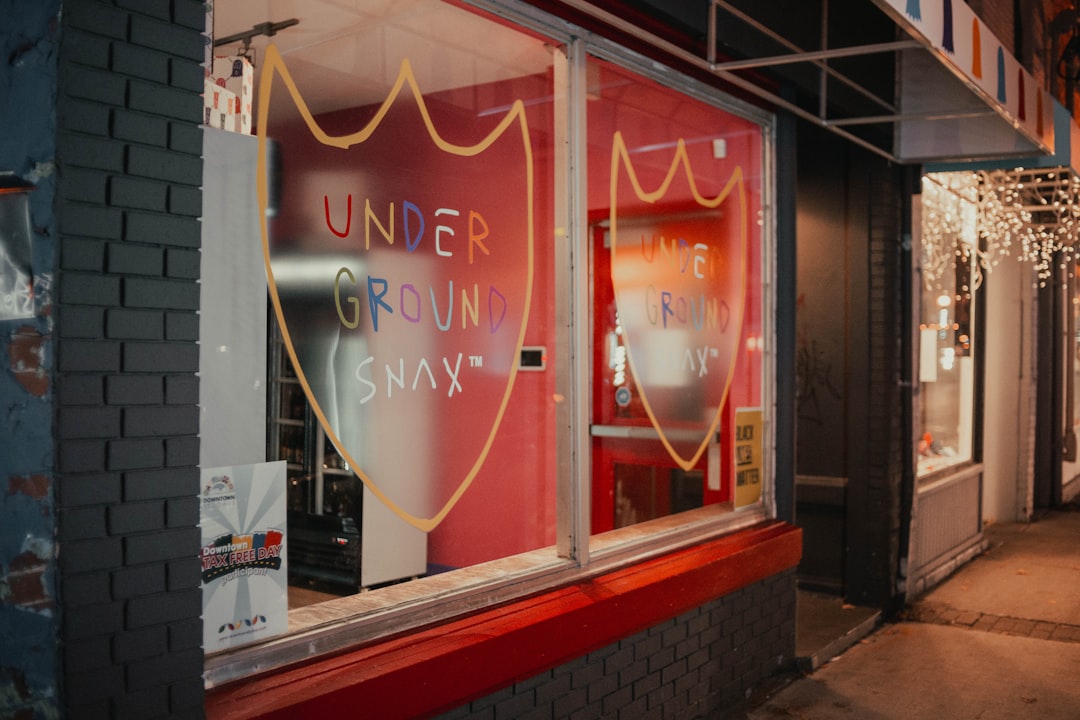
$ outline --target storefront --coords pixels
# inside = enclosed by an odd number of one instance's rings
[[[409,717],[445,710],[598,652],[759,587],[773,598],[747,641],[761,651],[699,649],[691,671],[701,711],[727,704],[793,656],[793,584],[799,533],[776,518],[776,242],[773,190],[775,122],[770,114],[587,31],[522,5],[494,3],[473,7],[428,0],[358,10],[305,2],[272,19],[279,29],[221,43],[264,21],[249,4],[220,1],[214,7],[215,52],[243,55],[216,67],[206,94],[211,126],[205,130],[200,385],[205,679],[211,716],[285,715],[359,705]],[[251,102],[252,137],[215,112],[216,84]],[[750,656],[747,674],[720,684],[698,673],[718,671]],[[310,679],[346,666],[358,671],[319,690]],[[687,702],[647,697],[627,679],[623,703]],[[259,553],[280,535],[282,551],[261,565]],[[429,694],[407,698],[395,689],[426,682]],[[251,539],[256,554],[235,551]]]
[[[556,587],[617,557],[662,552],[668,535],[703,538],[770,515],[775,393],[768,206],[772,127],[769,116],[594,36],[542,15],[500,6],[433,16],[461,37],[490,36],[517,64],[484,72],[491,59],[481,50],[468,58],[475,84],[421,76],[446,49],[406,9],[368,22],[364,52],[348,48],[348,33],[334,35],[334,45],[358,67],[379,67],[381,80],[344,93],[355,106],[309,98],[288,64],[316,65],[317,40],[291,51],[286,28],[263,53],[255,122],[271,177],[258,202],[279,341],[270,340],[272,440],[288,467],[290,521],[305,531],[330,516],[335,534],[360,547],[335,579],[341,600],[327,599],[318,568],[294,568],[288,631],[269,651],[254,645],[208,657],[213,702],[245,702],[267,685],[239,683],[253,669],[311,659],[311,642],[327,653],[410,627],[410,614],[377,599],[385,584],[448,621],[457,611],[425,597],[450,592],[477,605]],[[961,178],[931,174],[907,189],[908,174],[871,157],[856,163],[874,182],[859,190],[855,172],[841,182],[870,209],[867,247],[848,246],[845,261],[869,311],[853,328],[866,347],[849,357],[845,471],[800,476],[800,498],[843,496],[839,591],[863,603],[887,607],[927,587],[981,550],[982,524],[1005,515],[1021,484],[1004,480],[1031,459],[1035,445],[988,444],[985,437],[1035,437],[1019,410],[1034,402],[1031,305],[1023,268],[998,269],[1000,245],[985,233],[988,195]],[[898,2],[877,5],[913,39],[889,45],[899,72],[891,144],[831,127],[847,142],[910,167],[944,158],[1018,158],[1053,146],[1052,101],[966,6],[925,3],[921,15]],[[528,255],[512,255],[486,275],[493,229],[527,213]],[[475,157],[450,202],[410,188],[446,184],[423,179]],[[484,430],[467,443],[443,429],[464,415]],[[892,254],[899,236],[912,243],[881,278],[878,253]],[[479,566],[482,593],[455,584],[462,570]],[[504,135],[521,124],[526,159],[517,159]],[[397,50],[385,38],[425,36],[424,49]],[[1023,377],[1016,398],[988,378]],[[491,406],[477,401],[466,388],[479,375]],[[890,347],[884,317],[910,336]],[[720,78],[754,64],[749,60],[714,66]],[[470,137],[458,118],[476,116],[488,123]],[[491,161],[524,167],[524,176],[491,171]],[[412,94],[420,118],[404,112],[397,98]],[[874,304],[882,292],[903,295],[903,303]],[[907,190],[915,191],[896,207],[881,200]],[[620,239],[620,230],[634,238],[632,263]],[[733,243],[720,248],[698,239],[716,234]],[[749,91],[798,115],[801,107]],[[289,675],[285,687],[305,686],[303,672]],[[741,482],[761,472],[761,491]],[[319,602],[300,609],[299,590]],[[498,212],[477,198],[498,195]],[[887,519],[863,511],[888,506]],[[1021,353],[1002,352],[1019,337]],[[379,552],[389,537],[396,552]]]
[[[913,556],[924,571],[915,573],[909,593],[920,592],[982,550],[980,529],[984,523],[1030,521],[1041,511],[1065,503],[1075,491],[1074,442],[1075,368],[1072,341],[1075,233],[1072,228],[1076,194],[1073,153],[1076,124],[1064,108],[1053,102],[1055,153],[1012,160],[933,164],[924,178],[920,199],[920,255],[916,272],[922,283],[920,303],[916,443],[918,461],[915,523],[919,522],[918,502],[931,513],[925,530],[913,530]],[[927,549],[916,553],[917,541]]]
[[[499,713],[712,713],[741,704],[753,688],[794,659],[795,577],[802,537],[790,521],[791,417],[778,386],[778,347],[790,339],[790,295],[780,294],[776,121],[770,111],[721,91],[654,36],[594,9],[552,15],[524,3],[301,3],[271,19],[247,2],[204,3],[178,0],[133,8],[72,0],[36,8],[4,38],[17,76],[0,151],[0,169],[14,171],[4,187],[4,253],[18,262],[2,339],[12,372],[3,375],[5,471],[16,473],[2,506],[2,640],[27,653],[3,658],[4,710],[85,716],[341,716],[346,708],[385,718],[505,705]],[[220,73],[207,59],[206,29],[219,39],[254,28],[250,65],[235,55],[244,38],[217,47],[231,59]]]
[[[33,16],[9,43],[34,81],[18,88],[17,154],[0,145],[30,212],[32,317],[2,318],[12,370],[0,385],[15,450],[0,536],[7,587],[0,637],[42,651],[5,673],[27,677],[28,701],[76,715],[337,716],[357,707],[374,716],[548,712],[705,715],[732,708],[794,656],[796,581],[817,580],[847,601],[889,609],[979,548],[982,521],[1079,488],[1069,439],[1075,394],[1072,277],[1063,272],[1053,296],[1035,289],[1020,263],[988,269],[979,222],[986,198],[936,174],[978,158],[1004,164],[1052,150],[1051,102],[961,2],[808,3],[789,13],[756,2],[716,0],[695,13],[644,2],[613,13],[587,2],[274,3],[271,18],[245,1],[178,0],[137,9],[72,0]],[[1046,456],[1059,482],[1019,481],[1016,470]],[[1050,308],[1063,319],[1055,330],[1036,323]]]
[[[962,134],[955,158],[928,163],[916,203],[919,254],[913,258],[915,336],[913,426],[916,459],[907,583],[908,598],[917,595],[982,550],[981,528],[987,523],[1025,521],[1067,499],[1072,476],[1073,364],[1070,329],[1073,250],[1072,209],[1076,204],[1073,155],[1077,130],[1070,113],[1043,91],[1022,68],[1007,68],[1000,49],[996,70],[988,63],[987,32],[976,24],[966,42],[958,20],[955,44],[938,44],[962,76],[987,91],[1001,114],[1042,138],[1041,151],[1024,155],[1008,142],[999,146],[997,158],[966,151]],[[921,31],[936,38],[937,27],[929,23]],[[938,134],[934,142],[949,144],[951,138]]]
[[[2,318],[14,380],[0,385],[19,461],[3,511],[3,639],[28,650],[25,661],[5,656],[3,674],[22,689],[17,706],[76,716],[339,716],[350,707],[381,718],[503,707],[499,713],[710,714],[735,707],[794,656],[795,579],[802,534],[790,522],[792,418],[784,346],[791,346],[791,292],[776,281],[790,267],[790,204],[778,198],[778,137],[787,122],[702,71],[707,62],[628,21],[587,4],[553,13],[519,2],[274,3],[272,13],[249,2],[177,0],[134,8],[72,0],[32,13],[4,45],[24,57],[11,106],[25,106],[0,154],[20,193],[18,236],[3,235],[4,250],[30,247],[32,280],[18,278],[19,315]]]

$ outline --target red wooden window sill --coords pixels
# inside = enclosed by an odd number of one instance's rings
[[[796,566],[801,556],[802,531],[781,521],[765,521],[742,531],[602,575],[406,635],[208,691],[205,710],[209,719],[268,718],[421,717],[450,709],[605,646],[751,584]]]

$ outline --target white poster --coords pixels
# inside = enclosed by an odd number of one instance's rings
[[[267,285],[254,186],[257,147],[254,138],[212,129],[202,130],[204,163],[201,225],[202,229],[199,331],[200,405],[200,466],[262,462],[266,459],[266,419]]]
[[[286,539],[286,462],[275,462],[202,469],[201,502],[202,568],[204,651],[208,653],[266,639],[287,631],[288,596]]]
[[[924,383],[937,381],[938,349],[937,328],[926,328],[921,331],[920,338],[919,373],[919,381]]]

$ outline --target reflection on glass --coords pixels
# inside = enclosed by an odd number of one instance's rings
[[[271,299],[280,330],[281,360],[276,372],[277,454],[290,462],[289,516],[327,553],[326,567],[337,567],[345,553],[357,572],[333,573],[334,584],[320,582],[313,561],[296,581],[307,589],[342,594],[512,555],[555,544],[554,369],[518,374],[521,346],[555,346],[552,291],[554,75],[555,44],[468,9],[434,0],[407,0],[340,12],[358,14],[331,35],[290,45],[287,33],[260,58],[257,101],[259,142],[273,145],[276,176],[260,190]],[[360,542],[336,543],[356,533]]]
[[[588,170],[589,210],[593,274],[594,348],[592,531],[597,533],[695,508],[733,500],[735,410],[761,405],[762,298],[760,205],[762,156],[761,129],[755,124],[661,86],[624,69],[589,58]]]
[[[678,468],[666,468],[649,465],[616,463],[614,467],[615,487],[614,527],[619,528],[700,507],[703,503],[704,472],[699,470],[686,472]]]
[[[920,387],[920,428],[917,440],[918,474],[924,476],[971,459],[972,449],[975,370],[973,348],[978,329],[974,327],[974,312],[979,282],[977,257],[976,204],[967,187],[950,185],[946,175],[923,178],[922,197],[923,208],[922,247],[923,286],[921,302],[919,379]]]

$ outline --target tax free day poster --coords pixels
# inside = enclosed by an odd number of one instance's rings
[[[265,639],[287,631],[286,463],[276,462],[202,469],[201,487],[201,569],[203,594],[204,650],[208,653]]]

